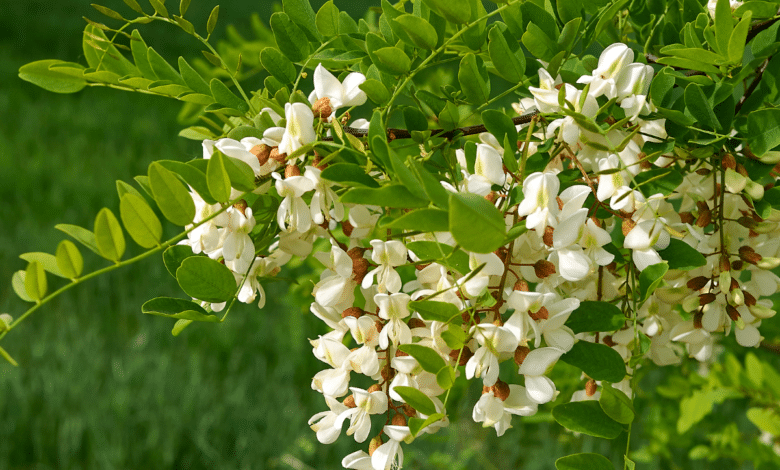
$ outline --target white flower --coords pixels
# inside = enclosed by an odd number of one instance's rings
[[[316,135],[313,128],[313,114],[310,108],[306,105],[302,103],[287,103],[285,106],[286,126],[285,131],[279,145],[279,153],[288,155],[294,152],[303,146],[308,144],[316,140]]]
[[[506,400],[502,400],[496,396],[492,390],[483,394],[475,405],[472,415],[473,421],[483,423],[483,427],[494,427],[498,437],[502,436],[507,429],[511,427],[510,423],[512,414],[523,416],[530,416],[536,414],[539,405],[529,399],[525,387],[513,384],[508,385],[510,392]]]
[[[386,242],[379,240],[371,240],[372,249],[372,260],[380,266],[368,272],[362,282],[362,287],[367,288],[372,285],[376,276],[379,292],[386,292],[395,293],[401,291],[402,283],[400,276],[393,268],[407,262],[407,250],[405,246],[402,242],[395,240]]]
[[[620,75],[624,70],[634,60],[634,52],[627,45],[620,43],[614,43],[606,48],[600,56],[597,67],[593,70],[592,75],[580,77],[577,81],[579,83],[590,83],[590,92],[594,97],[598,97],[604,94],[608,99],[617,98],[617,82]]]
[[[477,194],[481,196],[485,196],[490,193],[492,185],[504,186],[506,178],[503,169],[503,164],[501,156],[497,150],[491,146],[486,144],[478,144],[474,169],[475,174],[468,177],[467,184],[469,193]]]
[[[332,184],[326,180],[321,178],[321,170],[312,166],[307,166],[303,176],[312,181],[314,188],[314,193],[311,200],[311,212],[312,218],[315,224],[320,225],[326,220],[331,220],[331,215],[335,220],[339,221],[343,220],[345,213],[343,204],[339,201],[339,197],[331,188]]]
[[[387,411],[388,405],[387,397],[384,391],[380,390],[372,392],[357,388],[351,387],[350,389],[353,393],[355,404],[355,408],[350,408],[342,412],[336,420],[335,425],[340,428],[344,420],[351,419],[351,424],[346,434],[350,436],[354,434],[356,442],[364,442],[368,436],[371,426],[370,415],[383,413]]]
[[[313,103],[319,99],[324,98],[329,98],[332,111],[334,116],[337,109],[345,106],[349,107],[362,105],[367,101],[367,95],[358,87],[367,79],[362,73],[356,72],[349,73],[342,83],[332,74],[323,67],[321,63],[314,70],[314,90],[309,97],[309,101]]]
[[[322,273],[320,281],[314,287],[313,293],[317,303],[325,307],[346,305],[345,309],[354,303],[354,289],[357,285],[352,277],[353,263],[351,258],[334,241],[330,252],[319,252],[314,255],[327,269]]]
[[[390,439],[376,449],[371,457],[371,462],[373,470],[385,470],[400,469],[403,464],[403,451],[400,445],[401,442],[408,438],[411,434],[407,426],[402,426],[386,425],[383,429],[385,433]]]
[[[545,173],[537,172],[528,176],[523,183],[523,188],[524,198],[518,207],[518,216],[527,216],[526,222],[526,226],[529,230],[534,229],[542,233],[553,216],[557,213],[558,209],[556,198],[558,194],[560,183],[556,175],[552,173]]]
[[[276,188],[279,195],[284,198],[277,211],[277,222],[282,230],[304,232],[308,231],[312,223],[310,211],[308,206],[302,198],[303,194],[315,188],[310,179],[300,176],[294,176],[284,179],[277,173],[271,173],[276,181]]]
[[[483,323],[473,327],[475,328],[474,337],[480,345],[480,346],[467,363],[465,367],[466,377],[470,379],[475,377],[483,379],[483,385],[488,387],[494,385],[498,379],[499,371],[499,365],[498,356],[503,353],[513,352],[517,348],[518,342],[516,338],[508,328],[498,326],[488,323]]]
[[[330,444],[336,441],[340,434],[341,428],[341,423],[337,426],[337,419],[340,414],[348,409],[348,408],[333,397],[325,396],[326,403],[331,410],[318,413],[311,417],[308,423],[310,427],[316,434],[318,441],[323,444]]]
[[[540,404],[546,403],[554,399],[556,390],[555,384],[549,378],[545,376],[547,369],[558,360],[564,351],[560,349],[552,347],[545,347],[535,349],[529,352],[519,369],[519,373],[525,376],[525,385],[528,396],[531,401]]]
[[[251,238],[249,235],[256,223],[252,213],[252,209],[248,207],[242,211],[235,207],[229,207],[225,212],[227,215],[227,220],[222,233],[222,255],[224,258],[226,266],[233,271],[243,275],[249,269],[250,265],[255,259],[255,249]]]
[[[408,294],[401,293],[387,294],[379,293],[374,296],[374,301],[379,308],[379,317],[389,321],[383,327],[379,337],[379,344],[381,349],[386,349],[391,341],[394,345],[411,343],[412,339],[411,331],[408,325],[402,320],[410,315],[408,304],[411,299]]]

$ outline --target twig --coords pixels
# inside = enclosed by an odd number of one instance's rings
[[[757,88],[759,84],[763,74],[773,56],[768,57],[756,71],[755,77],[744,94],[740,99],[735,108],[735,114],[739,113],[743,105],[752,94]]]

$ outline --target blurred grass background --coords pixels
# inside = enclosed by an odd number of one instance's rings
[[[158,257],[79,286],[39,310],[4,340],[2,346],[20,362],[18,369],[0,363],[0,469],[339,469],[342,456],[364,447],[344,436],[335,445],[320,445],[306,423],[310,416],[326,408],[322,397],[310,389],[310,379],[322,366],[313,357],[307,340],[325,332],[323,326],[309,314],[304,285],[294,291],[281,282],[268,286],[269,302],[265,309],[239,305],[224,324],[193,325],[176,339],[169,334],[173,322],[140,314],[140,304],[157,295],[181,295]],[[80,46],[83,17],[99,18],[86,0],[3,2],[0,27],[0,311],[18,317],[27,306],[14,295],[10,285],[11,274],[26,265],[17,255],[31,251],[53,252],[63,235],[52,227],[61,222],[91,227],[96,213],[104,205],[117,212],[116,179],[130,181],[156,159],[188,160],[200,155],[200,144],[176,137],[181,126],[175,121],[180,105],[165,99],[92,87],[72,96],[48,93],[18,79],[18,68],[29,61],[52,58],[83,62]],[[560,432],[559,426],[549,423],[549,405],[538,421],[513,419],[514,428],[501,439],[470,421],[471,408],[479,395],[478,387],[460,387],[452,398],[455,421],[450,429],[406,447],[406,467],[429,469],[550,469],[555,458],[576,451],[609,453],[609,442]],[[152,24],[142,29],[146,41],[166,57],[197,57],[197,44],[168,26]],[[266,20],[273,8],[272,2],[233,0],[222,6],[217,37],[230,22],[249,32],[248,11],[259,11]],[[634,426],[632,449],[647,441],[672,418],[638,405],[646,424]],[[213,4],[195,0],[188,15],[196,25],[204,23]],[[579,376],[562,364],[556,368],[571,379],[558,384],[569,394],[579,382]],[[651,370],[644,388],[651,390],[675,369]],[[378,2],[336,2],[339,7],[355,14]],[[680,461],[697,439],[688,437],[675,452]],[[672,400],[649,401],[672,410],[678,405]],[[119,0],[103,3],[121,12],[128,11]],[[101,266],[100,261],[87,256],[87,270]],[[681,468],[707,468],[693,462]],[[725,416],[716,414],[713,425]]]

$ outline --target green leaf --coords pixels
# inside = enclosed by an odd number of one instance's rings
[[[10,355],[4,348],[0,347],[0,355],[9,362],[12,366],[17,367],[18,367],[18,364]]]
[[[131,185],[121,180],[116,180],[116,186],[118,195],[120,198],[126,194],[131,193],[136,195],[140,197],[143,197],[140,192]]]
[[[191,1],[192,0],[180,0],[179,12],[182,17],[185,15],[190,5]]]
[[[758,157],[763,156],[767,152],[780,144],[780,108],[773,108],[769,109],[762,109],[748,113],[748,129],[747,138],[750,146],[750,150]]]
[[[597,402],[593,401],[583,401],[557,405],[552,411],[552,415],[555,421],[571,431],[608,439],[613,439],[619,436],[623,430],[622,425],[606,415]]]
[[[90,5],[102,14],[110,18],[115,19],[121,21],[127,21],[119,13],[107,7],[101,5],[95,4]]]
[[[240,191],[249,192],[255,189],[254,181],[255,181],[254,172],[249,164],[237,158],[223,156],[223,163],[232,187]]]
[[[770,408],[758,408],[754,407],[749,409],[747,412],[747,418],[762,431],[774,435],[780,435],[780,414],[776,411]]]
[[[599,404],[604,412],[611,418],[621,424],[630,424],[635,419],[635,413],[631,399],[622,391],[614,388],[609,384],[602,384],[602,390],[599,400]]]
[[[735,390],[719,388],[714,390],[695,390],[692,395],[684,398],[680,402],[680,414],[677,423],[677,432],[681,434],[685,433],[712,411],[714,404],[718,404],[730,398],[743,398],[742,394]]]
[[[399,395],[400,395],[404,402],[408,404],[421,413],[430,416],[436,413],[435,405],[429,397],[420,391],[412,387],[402,386],[398,386],[393,389]]]
[[[471,19],[472,14],[470,1],[461,0],[457,1],[443,0],[422,0],[426,5],[440,16],[453,23],[460,24],[468,23]]]
[[[411,64],[409,57],[405,54],[403,50],[397,47],[386,47],[373,51],[378,61],[374,63],[380,70],[395,76],[406,74],[410,70]]]
[[[175,175],[157,162],[153,162],[149,167],[149,181],[154,198],[163,214],[168,220],[177,225],[182,226],[190,224],[193,220],[195,216],[195,206],[192,197],[187,189],[178,179]]]
[[[427,207],[430,202],[414,197],[403,185],[391,185],[380,188],[353,188],[340,197],[343,203],[348,203],[368,205],[376,205],[384,207],[405,208],[418,208]]]
[[[198,93],[211,97],[211,90],[208,84],[204,79],[183,57],[179,57],[178,61],[179,69],[182,78],[189,88]]]
[[[624,326],[626,319],[621,310],[616,306],[610,303],[601,301],[582,301],[577,309],[571,313],[565,325],[572,329],[575,334],[585,332],[607,332],[616,331],[620,329]]]
[[[118,262],[121,258],[125,251],[126,246],[124,237],[121,226],[118,220],[110,209],[104,208],[97,213],[94,226],[95,241],[101,256],[111,261]]]
[[[144,248],[150,248],[159,244],[162,236],[162,227],[159,219],[143,197],[132,193],[127,193],[120,199],[120,216],[125,227],[132,239],[140,246]]]
[[[756,389],[761,389],[764,381],[762,364],[755,354],[750,352],[746,355],[745,362],[745,369],[749,380]]]
[[[409,418],[408,423],[409,429],[412,435],[412,436],[416,436],[424,429],[437,421],[442,420],[445,416],[439,413],[434,413],[424,420],[420,418]]]
[[[693,48],[679,47],[679,45],[672,45],[661,48],[660,53],[705,63],[713,65],[720,65],[727,61],[725,56],[700,48]]]
[[[194,321],[215,322],[221,321],[217,316],[208,314],[198,303],[188,300],[176,298],[164,297],[159,297],[145,302],[142,306],[142,313],[177,319],[181,319]]]
[[[733,25],[732,14],[729,0],[718,0],[716,5],[715,14],[715,34],[716,42],[712,45],[722,56],[728,56],[729,48],[729,42],[733,29]]]
[[[172,334],[173,336],[177,336],[188,326],[194,322],[191,320],[180,319],[176,321],[172,330]]]
[[[100,255],[95,239],[94,233],[84,228],[75,225],[65,224],[56,224],[55,228],[65,233],[73,238],[95,253]]]
[[[614,383],[619,382],[625,377],[626,372],[626,368],[622,358],[618,352],[606,345],[580,340],[565,354],[561,356],[561,360],[578,368],[594,380],[603,380]]]
[[[472,53],[467,53],[461,61],[458,73],[458,80],[467,100],[473,104],[481,104],[485,103],[489,100],[490,90],[490,85],[489,78],[486,67],[484,66],[483,61]]]
[[[423,192],[427,198],[434,202],[435,205],[444,210],[449,210],[449,192],[442,186],[440,181],[430,172],[425,169],[421,164],[412,158],[408,158],[411,169],[417,179],[421,184]]]
[[[316,24],[316,16],[309,0],[282,0],[283,10],[289,16],[291,20],[306,32],[311,40],[319,41],[320,39]]]
[[[182,262],[186,259],[193,256],[197,256],[189,245],[173,245],[166,249],[163,254],[163,261],[166,268],[171,275],[176,279],[176,272],[181,265]]]
[[[136,0],[123,0],[124,3],[136,12],[142,15],[146,15],[145,14],[143,10]]]
[[[270,19],[270,25],[277,43],[279,50],[292,61],[296,62],[304,60],[308,56],[309,50],[309,42],[305,34],[290,18],[285,12],[275,12]]]
[[[614,470],[614,466],[609,459],[600,454],[590,453],[580,453],[565,456],[556,460],[555,465],[557,470]]]
[[[297,75],[296,70],[292,62],[276,48],[268,47],[261,51],[260,56],[260,60],[262,65],[271,75],[279,80],[283,84],[292,84],[295,80]]]
[[[407,35],[410,44],[419,48],[431,50],[435,49],[438,41],[438,37],[435,29],[429,22],[422,18],[408,14],[403,14],[391,20],[399,25]]]
[[[525,26],[523,22],[521,4],[519,3],[514,3],[504,8],[500,13],[500,15],[503,21],[507,26],[510,32],[519,40],[521,39],[525,31]]]
[[[48,289],[45,271],[42,265],[36,261],[31,261],[28,265],[25,271],[25,275],[24,282],[25,290],[30,299],[37,302],[41,300],[45,296]]]
[[[162,0],[149,0],[152,6],[157,14],[164,17],[168,17],[169,15],[167,10],[165,6],[164,5],[164,1]]]
[[[238,110],[241,113],[245,113],[249,111],[249,106],[245,101],[234,94],[222,81],[217,78],[213,78],[210,83],[210,90],[217,102],[229,108]]]
[[[27,294],[26,287],[26,270],[20,270],[15,272],[12,276],[12,287],[17,296],[24,301],[28,302],[32,302],[36,301]]]
[[[42,266],[44,270],[59,277],[66,277],[60,269],[55,256],[51,254],[42,252],[31,252],[20,255],[20,258],[28,262],[37,261]]]
[[[212,10],[208,18],[207,23],[207,34],[210,36],[213,32],[217,24],[219,13],[219,5],[216,5]]]
[[[686,107],[691,114],[698,122],[706,128],[715,130],[720,129],[720,125],[714,112],[711,103],[699,85],[692,83],[685,88],[684,97]]]
[[[152,68],[148,58],[148,47],[137,30],[133,30],[131,36],[130,45],[133,59],[142,76],[148,79],[157,80],[158,78],[156,74]]]
[[[462,193],[450,194],[449,227],[454,239],[467,251],[478,253],[491,253],[503,245],[506,230],[503,216],[489,201],[477,195]]]
[[[166,80],[178,85],[185,86],[186,88],[186,84],[175,68],[170,64],[158,53],[150,46],[147,50],[147,57],[150,65],[159,80]]]
[[[445,210],[429,208],[421,208],[407,213],[389,223],[386,227],[391,228],[424,232],[447,232],[449,228],[448,221],[448,212]]]
[[[459,326],[457,326],[453,323],[448,326],[447,330],[442,332],[441,335],[442,339],[443,339],[449,348],[453,349],[461,349],[465,344],[468,338],[467,333]]]
[[[391,96],[387,88],[381,81],[374,79],[368,79],[358,86],[360,89],[365,92],[369,99],[370,99],[375,103],[379,105],[384,105],[389,101]]]
[[[448,100],[443,110],[439,113],[438,118],[439,122],[444,130],[448,131],[452,130],[458,126],[460,119],[460,114],[458,106]]]
[[[752,18],[770,18],[776,16],[778,9],[778,5],[776,2],[760,1],[746,1],[734,11],[735,16],[742,17],[744,18],[746,14],[752,14]],[[737,28],[739,28],[738,24]]]
[[[669,269],[669,265],[665,262],[649,266],[640,273],[639,283],[640,293],[640,302],[646,301],[653,292],[663,281],[663,277]]]
[[[362,186],[372,188],[378,188],[379,184],[370,176],[366,174],[364,168],[360,165],[349,163],[339,163],[330,165],[322,171],[321,178],[338,183],[344,186]]]
[[[217,261],[204,256],[194,256],[184,259],[176,272],[176,278],[183,291],[188,295],[194,298],[208,302],[224,302],[233,298],[237,290],[235,278],[230,270],[224,265]]]
[[[447,323],[462,324],[461,314],[458,308],[451,304],[446,302],[427,300],[422,301],[413,301],[409,303],[409,308],[414,311],[418,312],[425,320]]]
[[[710,64],[695,60],[677,57],[663,57],[655,61],[659,64],[688,69],[696,70],[715,74],[719,74],[720,70],[716,67]]]
[[[87,82],[83,77],[77,76],[54,69],[49,69],[53,65],[70,63],[58,60],[43,60],[29,63],[21,67],[18,75],[21,79],[34,84],[48,91],[58,93],[74,93],[79,91],[85,87]],[[76,64],[72,64],[77,68],[83,70],[83,66]]]
[[[618,13],[623,9],[628,0],[616,0],[609,7],[602,11],[598,22],[593,33],[593,38],[598,38],[609,23],[613,22]]]
[[[441,388],[445,390],[449,390],[453,386],[456,379],[457,375],[454,369],[447,366],[445,366],[436,373],[436,379],[437,383]]]
[[[217,202],[209,192],[205,173],[191,164],[168,160],[161,160],[157,162],[168,170],[177,174],[202,197],[207,204],[216,204]],[[201,158],[195,161],[202,161]],[[207,161],[206,163],[206,168],[207,170]]]
[[[545,33],[542,29],[534,23],[528,23],[527,30],[522,37],[522,42],[534,57],[547,61],[551,60],[558,52],[558,46],[556,41]]]
[[[689,270],[706,265],[706,260],[700,252],[683,241],[676,239],[671,239],[668,247],[658,252],[662,259],[667,261],[669,269]]]
[[[515,147],[518,139],[518,134],[512,119],[503,112],[491,109],[491,110],[484,110],[481,116],[484,124],[488,131],[495,136],[498,142],[503,142],[508,137],[509,141],[515,143]]]
[[[506,80],[512,83],[518,83],[523,80],[526,65],[525,60],[525,56],[520,48],[511,49],[504,35],[498,27],[493,27],[488,34],[489,39],[488,48],[491,60],[499,75]]]
[[[327,38],[339,35],[339,9],[334,5],[333,0],[329,0],[318,10],[315,19],[316,28],[321,35]]]
[[[401,351],[406,353],[415,358],[422,368],[426,371],[435,374],[442,369],[446,367],[446,363],[437,352],[430,348],[417,344],[402,344],[397,348]]]
[[[728,46],[728,56],[730,61],[734,64],[741,64],[745,48],[746,41],[750,26],[752,16],[752,12],[746,12],[741,20],[733,30],[730,36]]]
[[[222,152],[215,150],[212,156],[208,161],[207,172],[206,172],[208,188],[211,195],[219,202],[225,203],[230,199],[231,189],[230,180],[224,165]]]
[[[59,244],[56,253],[56,261],[59,269],[65,277],[72,279],[78,278],[81,274],[83,269],[83,258],[75,244],[74,244],[68,240],[62,240]]]

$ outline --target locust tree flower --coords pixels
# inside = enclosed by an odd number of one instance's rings
[[[372,249],[372,260],[380,266],[368,272],[362,282],[362,287],[367,288],[372,285],[376,277],[379,292],[386,292],[395,293],[400,291],[402,286],[402,282],[399,274],[395,271],[394,267],[399,266],[405,263],[407,259],[407,250],[402,242],[395,240],[385,242],[380,240],[371,240]]]
[[[337,418],[335,425],[340,428],[342,423],[348,418],[351,420],[351,424],[347,431],[347,435],[354,435],[357,442],[364,442],[368,436],[371,426],[370,415],[379,414],[387,411],[388,405],[387,396],[383,390],[369,391],[353,387],[349,387],[353,394],[354,400],[356,406],[343,411]]]
[[[271,173],[276,181],[276,188],[279,195],[284,198],[277,211],[277,222],[282,230],[305,232],[309,230],[312,222],[309,207],[302,198],[303,194],[312,190],[314,186],[310,179],[300,176],[292,176],[284,179],[277,173]]]
[[[373,470],[385,470],[400,469],[403,464],[403,452],[400,443],[411,436],[408,426],[386,425],[383,429],[385,434],[389,437],[388,441],[384,443],[376,449],[371,457],[371,462]]]
[[[403,319],[410,315],[408,304],[411,299],[409,295],[404,293],[385,294],[379,293],[374,296],[374,301],[379,308],[379,317],[389,321],[383,327],[379,337],[379,344],[382,349],[386,349],[391,341],[394,345],[411,343],[412,339],[411,331],[409,327]]]
[[[552,173],[545,173],[537,172],[528,176],[523,183],[523,188],[524,198],[518,207],[518,216],[527,216],[526,223],[527,228],[543,232],[558,210],[556,198],[558,194],[560,183],[556,175]]]
[[[329,307],[338,305],[347,307],[352,306],[354,299],[354,289],[357,285],[353,278],[353,262],[347,253],[339,247],[337,243],[333,240],[330,252],[320,252],[313,254],[327,269],[321,274],[321,279],[314,287],[313,292],[316,302],[325,307]]]
[[[333,218],[338,221],[343,220],[345,214],[344,207],[335,191],[331,188],[332,184],[326,180],[321,178],[321,170],[313,166],[307,166],[303,176],[311,180],[314,188],[314,193],[311,200],[311,212],[312,218],[315,224],[320,225],[326,220]]]
[[[475,405],[473,410],[472,417],[474,421],[483,423],[483,427],[494,427],[498,437],[502,436],[507,429],[511,428],[511,415],[530,416],[536,414],[539,405],[529,399],[525,387],[513,384],[508,384],[509,394],[502,399],[496,396],[495,392],[491,390],[483,394]]]
[[[331,396],[325,396],[326,403],[329,407],[329,411],[324,411],[316,414],[310,419],[308,423],[310,427],[316,434],[318,441],[323,444],[330,444],[336,441],[340,434],[342,422],[338,421],[338,416],[349,408]]]
[[[470,379],[475,377],[482,378],[484,386],[491,386],[495,384],[498,378],[499,370],[499,355],[512,352],[517,348],[518,340],[508,328],[494,325],[490,323],[482,323],[474,327],[474,337],[480,346],[465,366],[466,377]]]
[[[337,108],[357,106],[364,104],[367,99],[367,95],[358,87],[367,79],[361,72],[352,72],[341,82],[319,63],[314,72],[314,90],[309,97],[309,101],[313,103],[323,99],[328,99],[327,104],[331,111],[330,116],[335,115]]]
[[[286,128],[279,144],[279,153],[288,155],[294,152],[303,146],[315,141],[316,137],[313,126],[313,121],[314,117],[310,108],[306,105],[302,103],[287,103],[285,106]]]
[[[506,179],[503,169],[503,164],[501,156],[495,148],[486,144],[478,144],[474,169],[474,174],[469,176],[467,182],[468,191],[471,193],[484,196],[491,192],[491,185],[503,186]]]
[[[591,75],[580,77],[576,82],[591,84],[590,91],[594,97],[598,97],[604,94],[608,99],[617,98],[617,83],[621,74],[628,65],[633,62],[634,56],[634,52],[627,45],[620,43],[616,43],[607,47],[600,56],[597,67],[593,71]]]
[[[519,373],[525,376],[525,386],[529,399],[533,402],[539,404],[543,404],[551,401],[555,397],[556,387],[554,383],[545,375],[548,368],[556,362],[565,351],[554,347],[543,347],[530,351],[519,368]]]

